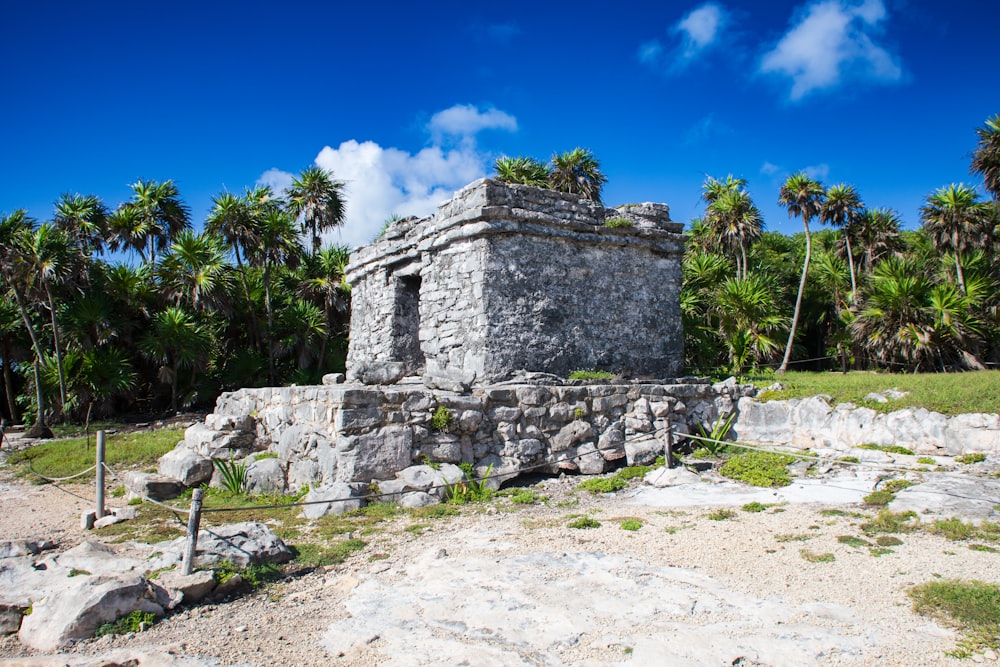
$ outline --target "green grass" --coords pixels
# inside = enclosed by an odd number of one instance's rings
[[[641,529],[643,525],[642,521],[637,519],[629,519],[624,521],[620,525],[621,529],[628,531],[637,531]]]
[[[588,479],[578,485],[577,489],[587,490],[594,494],[611,493],[624,489],[628,485],[628,481],[617,476],[612,477]]]
[[[805,549],[800,550],[801,557],[811,563],[825,563],[832,562],[836,559],[833,553],[818,553]]]
[[[887,490],[879,490],[866,495],[863,499],[864,503],[871,506],[886,506],[895,499],[895,494]]]
[[[790,485],[791,481],[786,466],[794,461],[793,457],[786,455],[772,452],[751,451],[734,456],[727,460],[720,470],[721,475],[741,481],[754,486],[765,487],[778,487]]]
[[[580,529],[587,529],[598,528],[601,526],[600,522],[589,517],[578,517],[567,524],[567,528]]]
[[[838,542],[854,548],[868,547],[871,544],[865,540],[855,536],[843,535],[837,538]]]
[[[850,402],[861,404],[868,393],[894,389],[910,393],[905,397],[885,403],[864,403],[868,407],[884,413],[908,407],[917,408],[921,407],[948,415],[975,412],[1000,413],[1000,370],[954,373],[896,374],[859,371],[846,374],[813,372],[787,372],[779,379],[785,389],[779,392],[770,392],[770,399],[804,398],[824,394],[832,396],[836,402]]]
[[[755,501],[745,504],[741,508],[742,510],[749,513],[758,513],[764,511],[773,505],[762,503]]]
[[[14,453],[8,461],[11,465],[20,466],[19,476],[35,477],[28,468],[29,464],[37,472],[49,477],[65,477],[81,471],[95,464],[95,439],[91,438],[89,448],[85,436],[46,442]],[[114,469],[129,468],[142,468],[155,465],[160,457],[175,447],[184,437],[184,428],[171,428],[140,432],[107,435],[105,449],[105,463]],[[82,481],[93,479],[93,472],[76,479]]]
[[[136,610],[125,616],[121,617],[114,622],[101,624],[95,633],[94,637],[102,637],[108,635],[112,635],[133,633],[142,631],[153,625],[158,620],[157,615],[151,612],[143,612]]]
[[[910,487],[914,484],[911,480],[901,479],[894,479],[886,481],[882,486],[885,491],[892,493],[896,493],[901,490]]]
[[[972,453],[956,457],[955,462],[962,464],[973,464],[983,462],[986,457],[984,453]]]
[[[881,445],[870,443],[866,444],[856,446],[857,449],[871,450],[904,455],[914,455],[913,451],[907,448],[897,445]]]
[[[865,534],[870,536],[882,533],[910,533],[920,527],[919,521],[915,512],[911,511],[896,513],[883,508],[871,521],[861,524],[860,528]]]
[[[956,628],[963,636],[956,651],[950,653],[955,657],[970,657],[973,653],[990,648],[1000,648],[1000,586],[976,580],[947,579],[925,582],[906,591],[913,601],[913,609],[918,613],[934,617]]]
[[[931,457],[923,456],[917,458],[916,463],[924,465],[936,465],[936,460]]]
[[[613,374],[609,372],[605,371],[590,369],[579,369],[571,372],[568,379],[573,380],[600,380],[605,381],[613,379]]]
[[[706,515],[709,520],[720,521],[732,519],[735,515],[734,511],[730,509],[718,509]]]
[[[299,564],[307,566],[326,566],[343,563],[351,554],[364,548],[367,544],[359,539],[345,539],[322,544],[310,543],[298,544],[294,546],[295,559]]]

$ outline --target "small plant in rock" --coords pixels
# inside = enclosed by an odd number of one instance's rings
[[[807,561],[811,563],[825,563],[832,562],[836,559],[833,553],[817,553],[803,548],[800,552],[800,556]]]
[[[119,498],[126,496],[127,490],[124,485],[119,485],[112,490],[110,494],[112,497]]]
[[[741,481],[754,486],[765,487],[777,487],[786,486],[792,483],[786,466],[796,460],[791,456],[773,452],[750,451],[734,456],[727,461],[720,470],[721,475]]]
[[[757,513],[762,512],[772,506],[772,505],[762,503],[755,501],[745,504],[740,508],[744,511],[750,513]]]
[[[445,433],[450,432],[454,424],[454,416],[452,411],[445,405],[439,404],[433,413],[431,419],[431,426],[436,431]]]
[[[718,509],[706,515],[707,520],[720,521],[732,519],[735,515],[734,511],[730,509]]]
[[[916,462],[923,465],[936,465],[936,460],[931,457],[923,456],[916,458]]]
[[[861,462],[857,457],[853,456],[845,456],[838,459],[840,462],[857,464]]]
[[[586,412],[582,407],[577,407],[574,411],[574,418],[577,420],[583,420],[586,416]]]
[[[464,478],[453,484],[446,484],[445,491],[446,502],[452,504],[463,504],[475,502],[485,502],[491,499],[495,492],[488,485],[493,466],[490,464],[482,478],[476,479],[474,473],[470,473],[468,469],[463,467]],[[471,469],[471,465],[467,468]]]
[[[712,457],[717,458],[729,444],[728,435],[730,433],[732,425],[736,417],[736,413],[734,412],[725,417],[720,415],[712,425],[710,429],[706,429],[700,422],[697,426],[702,436],[705,440],[698,441],[701,449],[705,449],[710,453]]]
[[[855,536],[845,535],[838,536],[837,541],[842,544],[855,548],[867,547],[871,546],[870,543],[865,540]]]
[[[601,526],[600,522],[589,517],[578,517],[567,524],[567,528],[580,529],[587,529],[598,528]]]
[[[642,521],[637,519],[627,519],[620,524],[621,529],[628,531],[637,531],[641,529],[643,525]]]
[[[886,481],[882,486],[884,490],[892,493],[896,493],[915,484],[912,481],[904,479],[894,479]]]
[[[653,470],[653,466],[631,466],[620,469],[615,476],[619,478],[627,481],[632,479],[644,477],[648,473]]]
[[[903,544],[903,541],[893,535],[879,535],[875,540],[877,545],[881,547],[886,547],[899,546]]]
[[[881,533],[907,533],[916,530],[919,526],[916,513],[912,511],[900,512],[893,512],[883,508],[871,521],[861,524],[860,529],[869,536]]]
[[[941,535],[952,541],[958,541],[970,538],[975,532],[975,527],[971,524],[965,522],[958,518],[954,517],[949,519],[943,519],[935,520],[932,525],[928,527],[928,531],[935,534]]]
[[[955,657],[964,658],[988,648],[995,649],[1000,648],[1000,585],[974,580],[947,579],[938,581],[930,581],[911,588],[906,592],[913,601],[913,609],[918,613],[934,617],[958,629],[963,637],[956,650],[949,654]]]
[[[247,487],[247,465],[245,461],[237,461],[230,459],[213,459],[213,463],[220,474],[222,487],[231,494],[236,495],[241,495],[245,494]]]
[[[879,451],[887,453],[906,455],[914,455],[914,452],[908,448],[897,445],[880,445],[872,443],[867,443],[865,444],[859,445],[855,448],[860,449]]]
[[[634,222],[624,217],[613,217],[608,219],[604,222],[604,226],[610,228],[630,228],[635,226]]]
[[[895,499],[895,494],[887,490],[878,490],[866,495],[863,499],[864,503],[871,506],[886,506]]]
[[[628,485],[628,481],[617,476],[612,477],[588,479],[578,485],[577,489],[587,490],[594,494],[611,493],[624,489]]]
[[[112,622],[103,624],[99,626],[95,633],[94,637],[102,637],[108,635],[116,635],[141,632],[151,627],[159,619],[155,613],[136,610]]]
[[[573,380],[589,380],[608,381],[613,379],[613,374],[609,372],[595,369],[579,369],[571,372],[568,379]]]
[[[978,463],[985,461],[986,457],[984,453],[970,453],[968,454],[962,455],[955,458],[956,463],[965,464],[967,465]]]

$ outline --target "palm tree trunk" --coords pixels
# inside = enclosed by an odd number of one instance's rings
[[[234,250],[239,274],[247,304],[247,310],[250,317],[250,338],[256,350],[260,352],[260,340],[259,327],[251,298],[244,268],[238,246],[234,245]]]
[[[42,356],[41,347],[36,333],[31,323],[30,318],[25,305],[23,296],[20,289],[16,285],[11,284],[12,291],[15,297],[16,302],[32,343],[35,354],[34,366],[37,412],[35,426],[40,429],[46,429],[46,424],[44,415],[45,409],[44,398],[40,379],[39,362]]]
[[[845,229],[845,240],[848,260],[850,273],[852,294],[851,295],[851,304],[856,303],[857,288],[856,283],[856,276],[852,248],[849,236]]]
[[[267,322],[268,371],[269,382],[274,385],[274,357],[273,334],[273,318],[271,304],[270,273],[270,268],[268,264],[265,264],[264,273],[265,299]]]
[[[5,337],[3,341],[3,367],[4,385],[7,405],[12,423],[20,423],[19,414],[17,410],[13,380],[13,376],[11,370],[11,350],[10,341]]]
[[[961,292],[963,296],[967,295],[965,282],[964,279],[964,274],[960,258],[960,254],[957,245],[957,237],[955,240],[955,264],[957,281]]]
[[[741,244],[740,247],[742,258],[742,273],[741,278],[746,278],[748,271],[748,264],[746,248],[745,246]]]
[[[805,230],[806,248],[806,252],[791,326],[789,336],[784,355],[781,365],[776,372],[780,374],[786,372],[789,363],[801,308],[802,299],[806,283],[811,254],[811,238],[807,221],[804,217],[803,222]]]
[[[64,412],[66,408],[67,396],[66,383],[61,350],[59,329],[56,317],[56,310],[54,300],[47,282],[45,288],[51,320],[53,335],[54,350],[56,358],[57,367],[60,391],[60,411]]]

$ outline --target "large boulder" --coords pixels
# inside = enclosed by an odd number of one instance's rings
[[[265,494],[282,493],[285,489],[285,474],[278,459],[271,457],[250,461],[246,468],[247,494]]]
[[[303,508],[301,515],[312,520],[330,514],[339,514],[364,507],[365,500],[357,497],[357,493],[352,485],[341,482],[337,482],[312,489],[302,500],[307,504]]]
[[[266,525],[256,522],[244,522],[199,530],[198,534],[195,565],[205,567],[228,561],[238,568],[245,568],[251,565],[267,563],[283,563],[293,559],[293,553]],[[187,541],[186,536],[170,541],[157,544],[155,548],[159,555],[147,564],[152,569],[157,569],[181,562]]]
[[[184,488],[181,482],[175,479],[158,474],[135,471],[125,473],[125,485],[132,497],[145,498],[161,501],[177,497]]]
[[[159,460],[158,469],[159,474],[177,480],[187,487],[197,486],[210,480],[214,470],[212,460],[200,454],[182,442],[179,446],[163,455]]]
[[[412,457],[412,431],[409,427],[392,425],[380,428],[365,434],[338,437],[336,445],[337,473],[337,480],[344,482],[365,482],[393,478],[396,473],[409,465]]]

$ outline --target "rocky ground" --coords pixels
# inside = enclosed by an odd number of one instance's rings
[[[56,662],[46,663],[9,636],[0,640],[0,664],[70,664],[119,651],[166,651],[211,659],[203,664],[236,665],[612,665],[927,665],[970,664],[945,655],[955,647],[956,633],[912,611],[907,588],[938,577],[972,578],[1000,583],[1000,555],[923,531],[898,535],[902,544],[878,549],[860,527],[875,513],[858,502],[878,479],[871,473],[852,469],[817,478],[803,478],[781,492],[754,490],[724,482],[710,473],[689,486],[657,489],[637,481],[618,494],[597,496],[576,489],[579,477],[546,479],[531,487],[546,500],[523,506],[501,497],[488,504],[465,506],[459,515],[428,520],[401,513],[361,537],[368,545],[340,565],[308,571],[231,601],[179,609],[144,633],[82,641]],[[90,486],[31,486],[0,467],[0,540],[29,537],[56,540],[62,550],[89,538],[79,528],[79,513],[92,505]],[[586,530],[567,526],[578,518],[590,518],[601,525]],[[750,500],[773,505],[758,513],[739,509]],[[972,661],[994,663],[998,656],[988,651]],[[621,528],[629,519],[642,524],[637,531]],[[139,552],[125,544],[115,546],[126,556]]]

